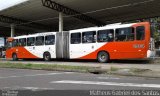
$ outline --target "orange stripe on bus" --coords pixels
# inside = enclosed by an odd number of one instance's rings
[[[11,48],[6,51],[6,58],[12,58],[12,54],[15,53],[17,54],[18,58],[40,58],[36,56],[23,47],[13,47],[15,48]]]

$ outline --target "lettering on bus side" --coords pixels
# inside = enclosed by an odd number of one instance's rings
[[[134,43],[133,48],[144,48],[145,47],[144,44],[135,44]]]

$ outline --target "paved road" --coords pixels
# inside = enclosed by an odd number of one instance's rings
[[[10,69],[0,68],[0,89],[7,89],[5,88],[14,89],[20,89],[39,90],[43,90],[47,89],[48,90],[91,90],[96,89],[110,90],[108,89],[120,90],[135,89],[133,90],[142,89],[159,89],[160,87],[160,79],[156,78],[150,78],[130,77],[126,77],[114,76],[104,75],[86,74],[82,73],[66,72],[56,72],[50,71],[36,70],[16,69]]]

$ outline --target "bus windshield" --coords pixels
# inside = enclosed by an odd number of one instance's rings
[[[10,41],[8,41],[6,45],[6,47],[7,49],[12,47],[12,42]]]

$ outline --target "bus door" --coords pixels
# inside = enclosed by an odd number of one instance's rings
[[[97,36],[96,35],[96,31],[90,31],[86,32],[82,32],[82,54],[81,52],[82,56],[81,59],[96,59],[97,58],[97,54],[95,52],[97,49],[97,45],[96,40]]]
[[[27,58],[35,58],[34,54],[36,54],[35,47],[35,37],[31,37],[27,38],[27,44],[26,48],[28,51],[25,56]],[[34,55],[31,55],[32,54]]]
[[[115,58],[118,59],[123,59],[136,58],[140,58],[144,57],[145,53],[144,55],[145,41],[136,41],[139,40],[143,40],[144,38],[144,33],[140,32],[142,34],[138,34],[139,31],[132,27],[127,27],[129,28],[119,28],[115,30],[115,43],[117,47],[116,48],[114,51],[115,53]]]
[[[19,44],[18,51],[19,49],[18,56],[20,58],[25,58],[26,57],[26,53],[27,53],[25,49],[26,45],[26,38],[20,38],[19,40]]]
[[[43,54],[45,51],[46,50],[44,44],[44,36],[37,36],[35,39],[35,46],[33,47],[34,53],[34,54],[40,58],[43,58]],[[32,49],[32,48],[31,47],[31,49]]]
[[[71,59],[75,58],[79,58],[83,56],[82,53],[83,52],[82,47],[81,37],[82,37],[80,32],[76,32],[78,33],[70,33],[70,42],[69,46],[70,44],[69,49],[69,54]]]
[[[55,35],[49,35],[45,36],[45,49],[44,47],[45,51],[47,51],[51,54],[51,58],[56,58],[56,54],[55,41]]]

